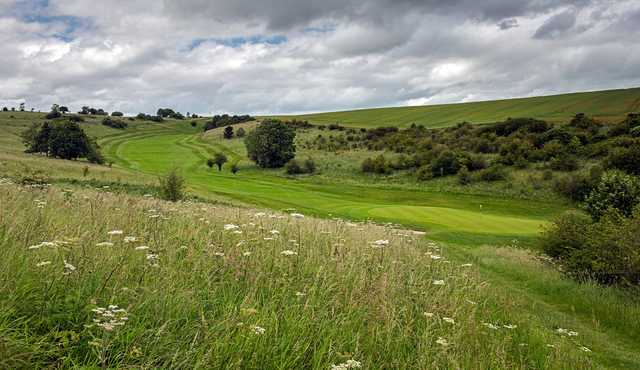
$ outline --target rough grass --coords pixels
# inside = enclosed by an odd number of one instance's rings
[[[488,123],[502,121],[509,117],[531,117],[556,122],[566,122],[577,113],[585,113],[589,116],[607,121],[621,121],[627,113],[640,110],[640,88],[575,93],[546,96],[454,104],[365,109],[348,111],[321,113],[292,116],[276,116],[281,119],[297,119],[319,124],[339,123],[344,126],[357,127],[371,127],[390,126],[407,127],[413,123],[425,125],[427,127],[446,127],[465,121],[475,123]]]
[[[480,276],[476,268],[448,258],[448,251],[412,232],[367,224],[354,224],[339,220],[329,221],[201,204],[170,204],[147,198],[134,198],[94,192],[15,187],[3,180],[0,193],[0,368],[78,367],[193,368],[250,368],[263,369],[308,368],[324,369],[351,359],[361,362],[364,368],[454,368],[477,369],[500,368],[593,368],[595,354],[581,350],[583,338],[559,335],[514,309],[514,299],[497,291]],[[104,318],[94,311],[113,304],[126,311],[127,320],[108,331],[93,320]],[[372,248],[375,240],[389,240],[385,248]],[[108,235],[111,230],[123,230],[123,235]]]

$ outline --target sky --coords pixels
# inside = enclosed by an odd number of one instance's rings
[[[640,86],[640,0],[585,0],[324,0],[320,1],[288,0],[0,0],[0,106],[15,106],[24,101],[28,109],[48,110],[54,102],[75,111],[86,105],[129,114],[152,113],[161,107],[201,114],[279,114],[330,111],[386,106],[403,106],[461,102]]]

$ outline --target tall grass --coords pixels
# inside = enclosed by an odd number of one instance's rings
[[[82,190],[19,187],[3,180],[0,189],[0,368],[80,367],[191,368],[327,369],[354,359],[364,368],[477,369],[506,368],[591,368],[591,354],[582,349],[578,337],[564,337],[532,324],[510,310],[508,299],[494,295],[490,285],[481,279],[475,266],[447,260],[447,251],[414,232],[369,224],[354,224],[342,220],[324,221],[300,216],[185,202],[173,204],[151,199]]]

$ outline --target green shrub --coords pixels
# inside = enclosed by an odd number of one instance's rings
[[[576,157],[572,155],[562,155],[564,156],[554,157],[550,162],[550,168],[556,171],[572,172],[579,168],[579,163]]]
[[[304,172],[297,160],[293,159],[292,158],[285,166],[286,173],[292,175],[301,174]]]
[[[640,181],[638,178],[631,176],[619,171],[608,171],[602,175],[601,179],[597,186],[593,189],[585,201],[585,209],[592,217],[596,221],[605,213],[610,209],[615,209],[623,215],[628,217],[632,214],[633,210],[640,202]]]
[[[432,173],[433,177],[452,175],[457,173],[460,168],[460,163],[457,156],[454,152],[446,150],[440,153],[437,158],[432,161],[431,166]]]
[[[459,171],[457,177],[458,175],[458,183],[461,185],[467,185],[471,183],[472,181],[472,177],[469,171],[466,167],[462,167]]]
[[[180,200],[184,198],[185,194],[184,193],[185,182],[184,178],[180,174],[176,168],[170,170],[166,175],[160,178],[160,197],[166,200],[175,202]]]
[[[640,141],[634,144],[636,145],[631,145],[625,148],[617,148],[613,149],[605,160],[605,166],[608,168],[613,168],[621,170],[634,175],[640,176]]]
[[[308,158],[303,162],[303,166],[304,172],[310,174],[315,173],[316,169],[316,165],[313,159],[309,158]]]
[[[588,217],[576,214],[564,215],[559,218],[543,232],[540,242],[544,251],[561,262],[566,273],[579,279],[592,279],[605,284],[613,284],[636,285],[640,284],[640,209],[636,211],[631,217],[625,217],[615,209],[608,209],[597,222],[591,221]]]
[[[504,167],[498,165],[494,165],[482,170],[477,172],[476,176],[480,180],[487,182],[492,182],[506,180],[507,178],[507,173]]]
[[[388,174],[392,172],[392,169],[385,157],[381,154],[374,158],[368,158],[364,160],[361,166],[362,171],[366,173]]]

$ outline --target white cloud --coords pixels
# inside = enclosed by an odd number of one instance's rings
[[[28,105],[44,110],[56,102],[77,109],[84,104],[131,113],[155,111],[159,106],[169,106],[184,112],[281,113],[335,110],[378,106],[426,104],[522,96],[544,93],[640,85],[640,54],[638,29],[634,26],[640,18],[640,5],[633,0],[617,2],[504,0],[486,4],[469,0],[436,1],[374,0],[364,3],[354,0],[328,0],[324,2],[272,0],[268,5],[251,1],[165,0],[90,2],[83,0],[50,0],[47,8],[27,9],[25,4],[0,0],[0,41],[4,47],[0,59],[0,104],[13,104],[24,99]]]

